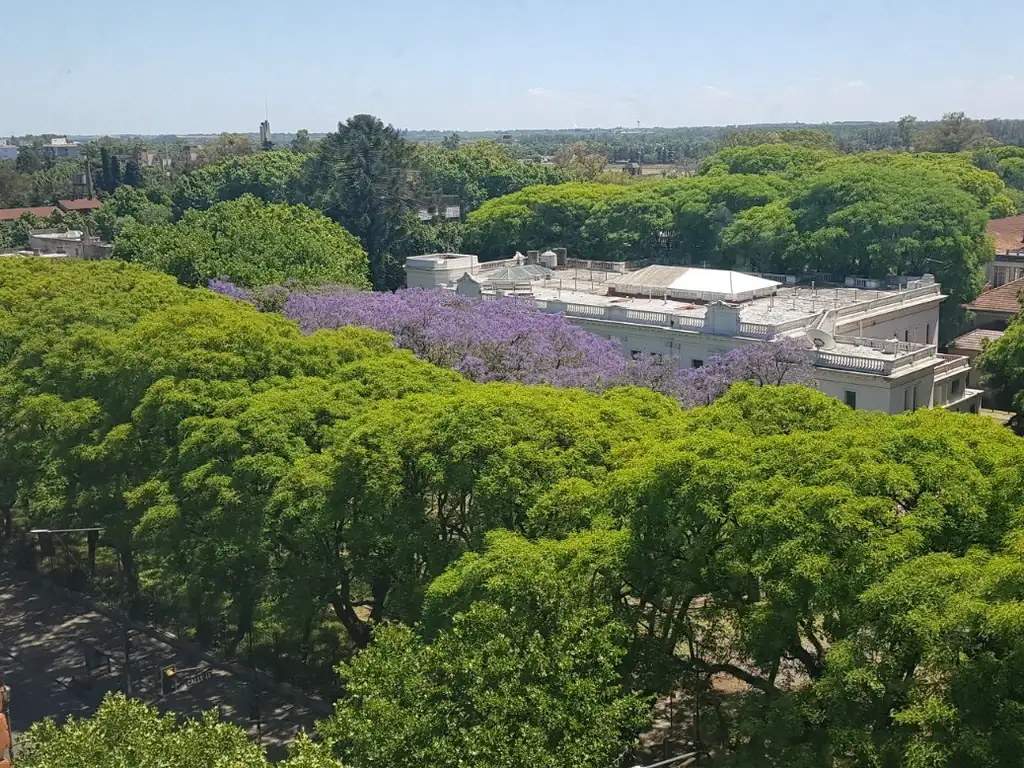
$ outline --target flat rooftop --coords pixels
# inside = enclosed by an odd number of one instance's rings
[[[618,307],[692,318],[704,318],[707,310],[706,304],[657,296],[647,297],[608,295],[609,284],[618,282],[622,275],[586,269],[559,269],[550,278],[531,282],[534,298],[546,301],[561,301],[567,303],[598,307]],[[739,302],[741,322],[775,325],[805,319],[809,321],[825,310],[842,309],[881,299],[899,300],[900,291],[872,290],[852,288],[814,288],[797,286],[778,288],[774,295]]]
[[[80,240],[83,236],[84,232],[77,230],[69,230],[62,232],[49,232],[31,233],[32,236],[39,239],[56,240]]]

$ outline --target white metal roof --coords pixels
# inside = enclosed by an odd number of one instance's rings
[[[617,292],[625,294],[663,296],[711,301],[744,301],[772,294],[780,287],[780,283],[736,271],[674,266],[653,265],[611,279],[608,284]]]

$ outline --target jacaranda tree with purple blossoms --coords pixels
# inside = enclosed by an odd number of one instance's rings
[[[357,292],[343,287],[289,292],[276,285],[249,293],[221,280],[209,285],[221,294],[249,300],[266,309],[281,310],[306,332],[355,325],[391,333],[395,346],[412,351],[417,357],[454,370],[477,382],[504,381],[601,391],[618,386],[644,386],[674,397],[687,407],[711,404],[737,381],[771,384],[808,383],[811,379],[810,356],[798,341],[786,339],[771,343],[752,344],[708,361],[706,367],[679,371],[673,366],[625,359],[616,344],[570,323],[564,316],[541,313],[530,302],[513,298],[483,301],[442,291],[411,289],[388,293]]]

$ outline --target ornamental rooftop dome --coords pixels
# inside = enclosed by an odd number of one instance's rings
[[[742,302],[773,295],[780,286],[778,282],[735,271],[677,266],[652,265],[608,280],[609,294],[669,298],[707,302],[719,301]]]

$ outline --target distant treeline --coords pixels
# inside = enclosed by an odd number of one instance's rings
[[[649,163],[683,164],[708,157],[731,143],[728,137],[738,134],[767,133],[818,132],[830,135],[839,151],[846,153],[904,147],[904,134],[901,129],[901,121],[883,122],[849,122],[810,124],[797,123],[626,129],[581,128],[577,129],[458,132],[461,142],[493,140],[505,145],[521,157],[553,156],[566,147],[577,142],[587,142],[592,148],[605,150],[610,161],[637,161]],[[1024,120],[991,119],[971,121],[996,143],[1024,146]],[[412,141],[423,143],[440,142],[452,133],[442,131],[405,131],[405,137]],[[944,121],[915,121],[911,122],[916,133],[927,134],[939,128]]]

